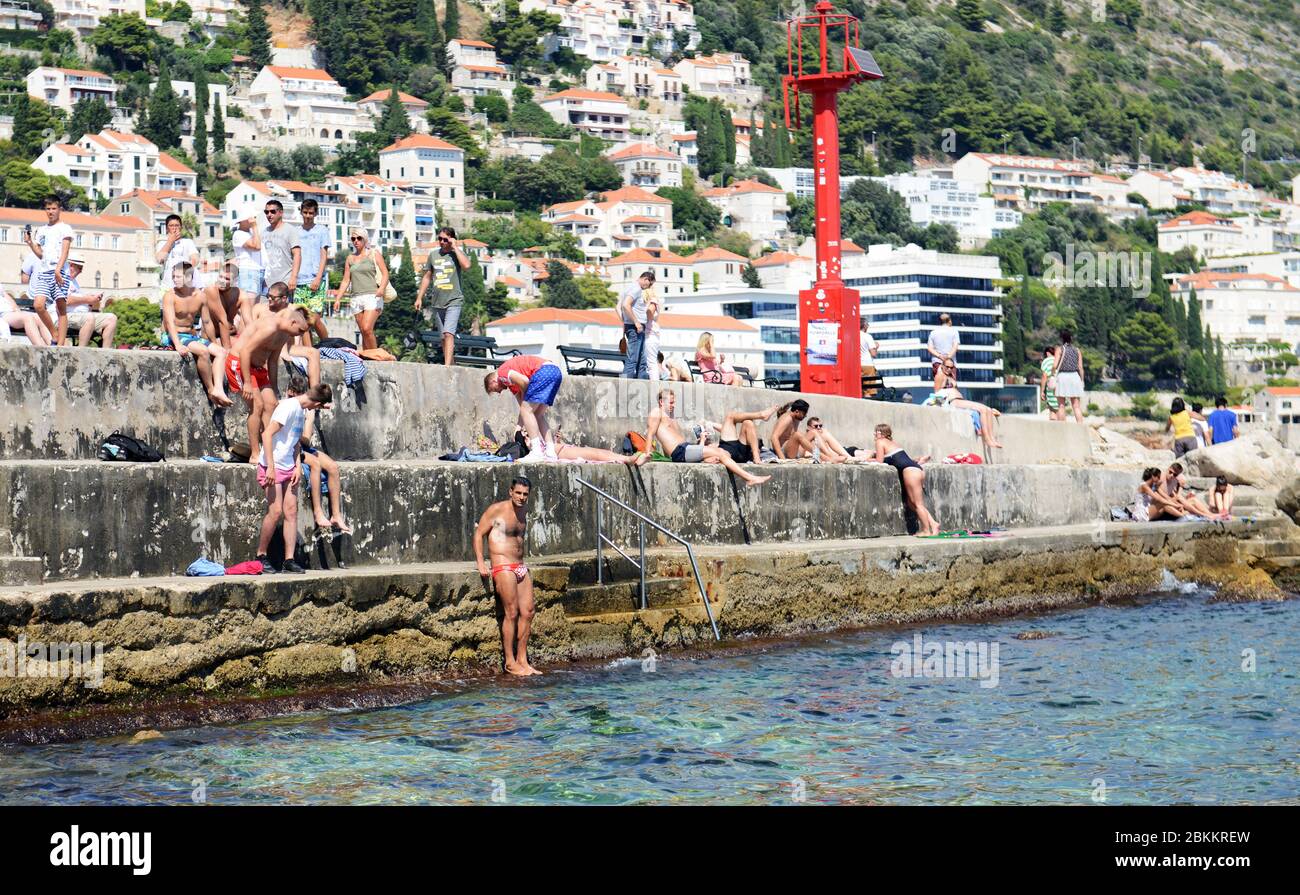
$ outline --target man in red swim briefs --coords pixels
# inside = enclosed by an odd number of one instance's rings
[[[527,505],[532,484],[527,478],[517,477],[512,480],[508,499],[491,504],[482,515],[474,534],[474,550],[480,575],[491,579],[503,605],[502,636],[505,668],[509,673],[520,676],[542,674],[528,663],[527,644],[535,611],[532,578],[523,560]],[[484,535],[487,539],[491,568],[484,560],[482,546]]]

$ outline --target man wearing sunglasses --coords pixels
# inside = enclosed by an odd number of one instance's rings
[[[271,199],[265,205],[264,210],[267,226],[261,236],[261,246],[264,277],[264,289],[268,291],[271,284],[282,283],[292,292],[294,285],[294,247],[296,228],[285,222],[283,206],[279,200]]]
[[[437,234],[438,249],[428,255],[414,303],[415,310],[422,310],[424,292],[432,285],[428,310],[423,311],[425,318],[441,335],[444,365],[452,365],[454,361],[454,338],[464,298],[461,280],[462,272],[470,267],[470,261],[458,245],[455,230],[449,226],[440,228]]]
[[[956,376],[955,358],[960,345],[959,331],[952,325],[952,320],[949,314],[943,313],[939,315],[940,326],[930,332],[927,343],[927,349],[932,360],[932,376],[934,380],[934,391],[940,391],[945,374]],[[951,371],[943,369],[948,362],[952,364]]]

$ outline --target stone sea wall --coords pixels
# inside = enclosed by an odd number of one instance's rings
[[[154,702],[273,696],[308,687],[351,689],[497,671],[501,661],[496,604],[477,575],[463,563],[312,574],[305,578],[162,579],[146,582],[82,582],[0,594],[0,639],[32,643],[89,642],[104,644],[100,686],[89,689],[80,678],[0,677],[0,739],[21,739],[42,725],[59,727],[68,708],[99,704],[134,709],[129,724],[140,724]],[[1279,598],[1260,561],[1296,531],[1288,519],[1277,517],[1252,523],[1075,526],[1028,530],[997,540],[924,541],[905,538],[783,546],[709,547],[700,549],[701,571],[725,640],[747,635],[780,636],[868,626],[983,618],[1118,598],[1158,588],[1163,571],[1219,586],[1224,599]],[[711,649],[714,641],[682,553],[656,554],[649,610],[634,607],[632,585],[593,588],[591,559],[561,558],[534,568],[538,605],[531,650],[533,662],[543,668],[573,660],[641,655],[644,650]]]

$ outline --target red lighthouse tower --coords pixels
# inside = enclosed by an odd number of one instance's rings
[[[801,338],[801,391],[861,397],[861,378],[859,324],[860,305],[858,293],[846,287],[841,277],[841,215],[837,94],[860,81],[880,79],[884,77],[870,53],[860,48],[859,21],[851,15],[835,12],[829,0],[819,0],[812,14],[788,21],[788,73],[783,79],[786,126],[800,127],[800,93],[810,93],[813,106],[813,151],[816,233],[816,276],[811,288],[799,292],[799,318]],[[816,70],[804,64],[804,33],[818,49]]]

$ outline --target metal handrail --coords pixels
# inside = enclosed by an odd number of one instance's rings
[[[630,563],[637,568],[640,575],[640,602],[642,610],[647,609],[645,559],[645,531],[647,524],[685,547],[691,564],[695,580],[716,640],[721,641],[720,633],[698,567],[692,546],[683,538],[619,499],[579,476],[575,478],[578,483],[610,503],[632,515],[638,520],[640,561],[635,560],[604,534],[602,504],[599,498],[596,505],[597,525],[596,556],[598,584],[603,585],[603,544],[607,544],[614,549]]]

